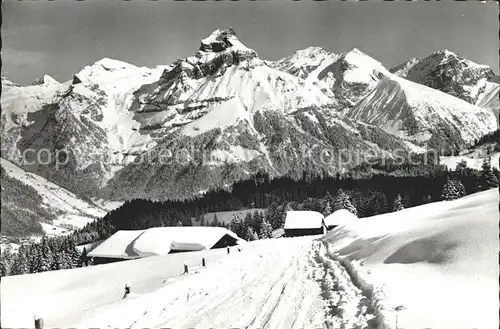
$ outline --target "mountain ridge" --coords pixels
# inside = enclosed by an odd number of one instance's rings
[[[356,48],[346,53],[335,54],[318,47],[310,47],[275,62],[260,59],[257,52],[245,46],[231,29],[218,29],[202,40],[193,55],[155,68],[140,67],[121,61],[104,58],[77,71],[71,80],[61,83],[45,75],[28,87],[12,84],[2,74],[2,83],[5,87],[2,97],[2,157],[76,194],[95,199],[124,201],[134,198],[147,198],[157,200],[185,198],[213,188],[228,187],[234,182],[261,172],[274,176],[302,177],[304,173],[326,175],[347,171],[359,164],[346,164],[340,155],[351,157],[373,153],[380,157],[393,157],[392,151],[399,149],[405,154],[425,151],[425,147],[462,148],[497,127],[486,110],[444,93],[397,76],[379,62]],[[69,150],[62,158],[53,157],[48,164],[26,164],[34,159],[34,153],[24,160],[22,153],[32,149],[37,152],[45,148],[53,156],[61,150]],[[403,65],[409,72],[414,65]]]

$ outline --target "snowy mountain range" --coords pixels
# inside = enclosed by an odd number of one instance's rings
[[[404,152],[423,151],[427,147],[464,147],[483,135],[498,128],[492,109],[498,101],[498,84],[487,67],[469,64],[466,60],[449,60],[439,75],[435,69],[422,70],[424,60],[418,59],[389,70],[376,60],[357,49],[339,55],[317,47],[307,48],[275,62],[263,60],[239,40],[232,29],[215,31],[201,42],[198,51],[169,65],[147,68],[105,58],[76,72],[71,80],[61,83],[46,75],[27,86],[19,86],[2,75],[2,106],[1,129],[3,158],[81,197],[106,200],[124,200],[134,198],[166,199],[190,196],[214,187],[230,186],[233,182],[260,171],[274,176],[289,175],[301,177],[304,172],[333,174],[353,167],[339,159],[340,149],[346,157],[368,153],[387,156],[396,148]],[[44,165],[34,159],[43,148],[52,156]]]
[[[391,72],[406,79],[444,92],[478,106],[492,110],[498,119],[499,101],[499,77],[495,75],[493,71],[489,66],[478,64],[461,57],[454,53],[448,50],[439,50],[424,58],[414,58],[392,69]]]

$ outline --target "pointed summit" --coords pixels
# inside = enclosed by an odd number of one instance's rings
[[[59,84],[59,82],[50,76],[46,74],[32,82],[32,85],[42,85],[55,84]]]
[[[479,64],[466,59],[447,49],[440,49],[425,57],[409,61],[400,65],[393,69],[393,72],[399,76],[411,81],[442,91],[451,95],[462,99],[472,104],[476,104],[481,99],[481,93],[486,89],[487,80],[494,76],[493,70],[488,66]]]
[[[17,87],[20,85],[16,83],[15,83],[7,78],[4,74],[1,74],[1,82],[2,86],[9,87]]]
[[[199,50],[203,52],[211,52],[218,53],[230,48],[234,50],[253,51],[244,45],[236,36],[235,32],[233,28],[229,27],[229,28],[225,30],[219,29],[215,30],[211,35],[206,38],[201,40],[201,45]]]
[[[315,70],[323,66],[331,64],[338,56],[332,52],[326,50],[321,47],[316,47],[312,46],[295,52],[291,55],[274,62],[269,62],[268,65],[274,68],[291,74],[299,77],[305,79]]]
[[[141,69],[136,66],[132,64],[125,62],[105,57],[90,65],[86,66],[73,76],[73,84],[79,84],[77,83],[92,81],[96,83],[101,82],[108,81],[112,81],[121,76],[127,75],[131,71]]]
[[[431,54],[431,56],[435,55],[444,56],[453,56],[457,57],[458,55],[455,53],[447,49],[439,49]]]

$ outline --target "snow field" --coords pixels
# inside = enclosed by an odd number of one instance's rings
[[[344,224],[321,236],[261,240],[246,244],[240,253],[233,248],[228,256],[225,249],[167,255],[85,268],[9,277],[2,280],[2,327],[33,327],[33,313],[40,314],[48,327],[106,328],[309,328],[338,329],[342,328],[469,329],[498,328],[498,190],[492,189],[453,201],[433,203]],[[124,284],[131,281],[132,294],[123,300]],[[202,254],[207,256],[207,267],[200,268]],[[184,261],[189,265],[189,274],[182,275]]]
[[[397,314],[400,328],[411,329],[431,328],[436,329],[483,329],[498,328],[498,236],[498,189],[492,189],[452,201],[439,202],[411,208],[397,212],[364,219],[359,223],[346,224],[331,231],[322,239],[329,244],[329,249],[350,273],[357,286],[374,292],[383,289],[383,294],[379,296],[382,316],[389,321],[389,325],[394,325]],[[405,309],[395,311],[399,305]]]
[[[35,313],[44,319],[45,327],[55,327],[68,328],[72,324],[88,317],[105,306],[112,306],[123,298],[125,282],[130,281],[133,294],[141,295],[151,292],[177,281],[184,279],[184,262],[192,273],[201,267],[201,259],[205,258],[207,268],[218,265],[218,260],[227,256],[226,248],[195,252],[179,253],[102,265],[32,274],[4,277],[1,281],[1,322],[3,328],[34,328],[33,317]],[[231,248],[231,256],[237,249]],[[95,327],[104,327],[100,325]]]
[[[310,278],[312,274],[307,255],[311,250],[311,237],[290,239],[264,240],[256,242],[239,253],[231,254],[221,259],[218,263],[187,276],[184,279],[150,294],[139,296],[121,301],[107,308],[100,309],[91,317],[75,325],[79,327],[100,327],[155,328],[159,327],[184,328],[211,328],[215,327],[234,328],[312,328],[322,327],[324,315],[321,302],[317,297],[320,293],[318,285]]]

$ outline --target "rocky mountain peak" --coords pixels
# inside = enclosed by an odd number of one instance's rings
[[[231,27],[226,30],[218,29],[206,38],[201,40],[201,45],[198,51],[192,56],[176,61],[170,68],[165,70],[160,83],[168,88],[173,84],[186,84],[183,88],[184,92],[192,88],[188,82],[192,79],[196,80],[213,75],[222,75],[230,66],[243,64],[248,69],[257,66],[264,65],[263,61],[259,59],[257,53],[253,50],[247,47],[237,38],[235,32]]]
[[[445,49],[441,49],[436,51],[425,57],[403,63],[392,70],[396,75],[409,80],[444,92],[464,100],[470,103],[475,104],[480,96],[484,91],[486,87],[486,81],[494,75],[493,70],[488,66],[479,64],[461,57],[455,53]]]
[[[50,76],[46,74],[33,81],[32,84],[33,85],[40,85],[55,84],[59,84],[59,82]]]
[[[2,86],[11,87],[15,87],[19,86],[19,84],[15,83],[7,78],[4,74],[1,74],[1,82]]]
[[[215,30],[211,35],[206,38],[201,40],[201,45],[199,49],[202,52],[215,53],[219,53],[231,48],[235,50],[251,51],[236,37],[235,31],[230,27],[225,30],[219,29]]]
[[[137,67],[129,63],[105,57],[98,61],[93,64],[85,66],[84,68],[74,75],[73,80],[73,84],[90,81],[97,82],[102,82],[106,81],[113,80],[119,75],[124,74],[128,71],[132,70],[137,69]]]

